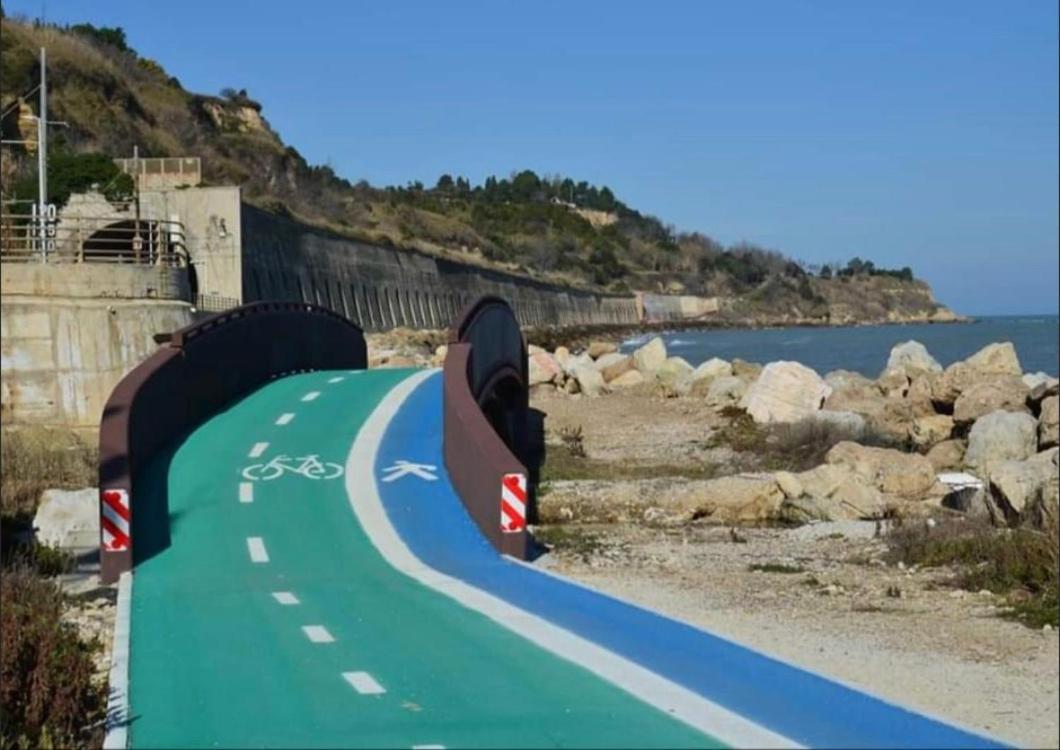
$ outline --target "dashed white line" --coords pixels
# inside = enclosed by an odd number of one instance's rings
[[[262,537],[248,537],[246,541],[247,546],[251,561],[255,563],[267,563],[269,559]]]
[[[361,672],[344,672],[342,676],[359,694],[382,694],[386,692],[384,688],[367,672],[359,671]]]
[[[253,484],[250,482],[241,482],[239,485],[239,503],[248,504],[253,502]]]
[[[331,377],[327,382],[330,384],[338,383],[343,381],[345,379],[341,376]]]
[[[272,595],[275,600],[280,604],[286,606],[298,605],[300,602],[294,594],[290,592],[273,592]]]
[[[302,396],[301,401],[305,402],[309,402],[314,400],[320,395],[320,391],[312,391]]]
[[[285,413],[278,417],[275,423],[277,425],[285,425],[289,423],[294,419],[295,415],[292,413]]]
[[[269,446],[269,442],[259,442],[254,444],[247,456],[251,458],[256,458],[261,456]]]
[[[302,626],[302,629],[309,640],[314,643],[330,643],[336,640],[325,627],[318,625]]]
[[[412,746],[412,750],[446,750],[444,745],[438,744],[418,744]]]

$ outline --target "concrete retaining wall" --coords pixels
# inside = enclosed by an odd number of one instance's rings
[[[720,308],[719,298],[707,298],[688,295],[663,295],[638,292],[636,298],[640,319],[646,322],[658,322],[688,320],[703,318],[718,312]]]
[[[406,326],[416,328],[446,328],[464,306],[481,296],[496,295],[510,302],[521,325],[631,324],[638,321],[636,302],[632,297],[602,295],[555,286],[512,275],[440,259],[428,255],[358,242],[292,221],[244,204],[242,215],[243,264],[243,301],[274,299],[309,302],[334,310],[369,330]]]

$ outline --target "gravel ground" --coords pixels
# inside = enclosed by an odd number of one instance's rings
[[[569,540],[542,561],[551,569],[609,593],[652,608],[803,667],[1025,747],[1058,746],[1058,632],[1038,631],[999,617],[1000,600],[987,592],[967,593],[948,586],[948,570],[908,570],[889,566],[880,558],[885,546],[875,537],[874,523],[806,526],[796,530],[740,529],[735,532],[717,527],[648,528],[638,525],[564,526]],[[755,572],[752,566],[783,566],[788,572]]]

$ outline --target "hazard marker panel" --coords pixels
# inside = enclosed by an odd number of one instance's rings
[[[505,533],[516,533],[525,530],[526,524],[527,482],[526,476],[520,473],[504,474],[502,481],[502,490],[500,510],[501,530]]]
[[[103,547],[104,551],[123,551],[129,549],[131,533],[130,526],[130,509],[128,492],[123,489],[106,489],[101,491],[101,526]]]

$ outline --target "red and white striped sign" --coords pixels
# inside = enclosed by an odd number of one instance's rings
[[[524,530],[526,525],[527,480],[525,475],[520,473],[504,474],[502,481],[501,516],[501,530],[505,533],[516,533]]]
[[[130,512],[128,492],[123,489],[106,489],[101,491],[101,524],[103,547],[105,551],[123,551],[129,549],[131,533],[130,520]]]

